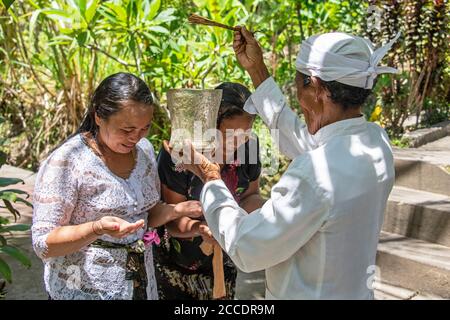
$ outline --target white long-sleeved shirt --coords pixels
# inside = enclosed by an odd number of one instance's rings
[[[394,181],[394,168],[392,152],[387,135],[378,125],[368,122],[362,117],[336,122],[322,128],[314,135],[309,134],[305,125],[289,107],[281,91],[271,77],[260,85],[247,102],[245,108],[249,112],[257,112],[269,127],[279,129],[279,146],[281,151],[293,160],[277,184],[272,187],[270,199],[261,208],[248,215],[239,207],[223,182],[219,180],[206,183],[202,191],[201,198],[207,222],[214,236],[239,268],[246,272],[266,269],[266,299],[373,299],[371,288],[375,266],[377,244],[383,220],[386,203]]]

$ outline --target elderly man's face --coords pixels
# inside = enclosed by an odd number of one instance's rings
[[[295,80],[296,84],[297,92],[297,96],[299,103],[301,109],[304,115],[307,126],[310,134],[315,134],[321,127],[321,121],[323,113],[323,103],[321,99],[319,99],[322,89],[318,81],[312,77],[303,74],[297,71]]]

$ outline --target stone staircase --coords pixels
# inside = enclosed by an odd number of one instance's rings
[[[380,275],[375,285],[376,298],[381,299],[450,299],[450,135],[441,139],[414,149],[394,149],[396,176],[396,181],[386,209],[385,219],[378,248],[377,264],[380,268]]]

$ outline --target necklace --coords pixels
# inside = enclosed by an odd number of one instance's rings
[[[136,165],[136,150],[134,147],[131,152],[133,164],[129,169],[124,170],[116,169],[116,166],[112,165],[114,163],[112,159],[107,155],[109,154],[114,155],[115,153],[108,147],[103,143],[98,140],[97,134],[93,135],[90,135],[89,139],[91,148],[92,148],[95,154],[99,156],[108,168],[115,174],[124,179],[128,179],[134,169]]]

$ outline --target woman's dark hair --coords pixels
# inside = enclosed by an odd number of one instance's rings
[[[221,103],[218,113],[217,124],[217,128],[224,119],[227,119],[245,114],[247,114],[244,110],[244,105],[247,99],[250,97],[251,93],[246,87],[240,84],[236,83],[228,82],[224,82],[214,89],[222,89],[223,91]],[[248,115],[254,118],[254,115]]]
[[[126,101],[133,101],[145,104],[150,106],[154,103],[151,91],[150,90],[143,80],[131,74],[121,72],[109,76],[102,81],[96,89],[90,101],[89,107],[79,128],[76,133],[91,132],[94,136],[97,132],[98,128],[95,122],[95,113],[102,119],[107,119],[114,114],[121,110],[121,104]]]
[[[330,94],[329,97],[333,102],[342,106],[344,110],[360,107],[363,105],[372,92],[372,89],[366,89],[358,87],[352,86],[335,81],[331,81],[327,82],[320,79],[321,84],[328,90]]]

